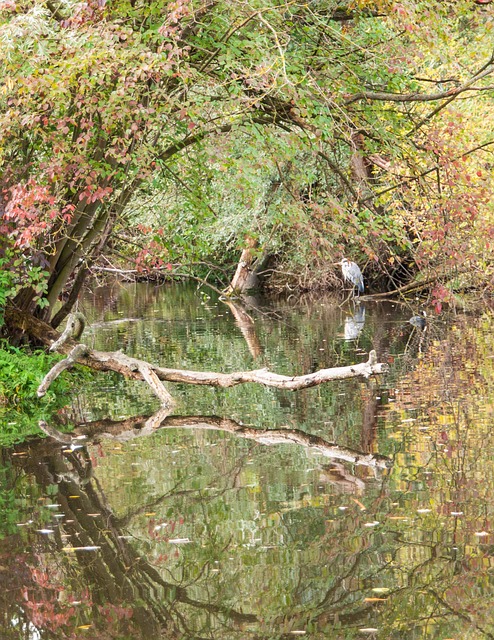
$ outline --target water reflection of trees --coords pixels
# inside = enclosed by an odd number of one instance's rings
[[[186,488],[177,483],[169,490],[123,515],[115,513],[93,466],[89,448],[76,444],[79,440],[60,434],[62,445],[51,440],[29,445],[28,455],[14,458],[17,467],[34,477],[38,485],[58,506],[58,519],[52,535],[42,535],[36,544],[36,552],[22,561],[23,570],[16,572],[20,580],[11,582],[9,592],[20,590],[25,594],[16,604],[22,616],[5,603],[5,621],[22,618],[25,630],[31,625],[50,638],[65,637],[70,626],[85,628],[85,637],[116,638],[129,633],[132,637],[243,638],[247,629],[262,629],[263,623],[258,614],[245,612],[250,606],[237,606],[232,593],[241,576],[235,570],[223,581],[212,581],[213,557],[223,559],[232,552],[227,524],[221,534],[203,529],[206,535],[199,550],[181,565],[179,579],[165,579],[166,573],[145,557],[142,544],[137,544],[130,527],[135,519],[167,502],[183,500],[196,504],[199,510],[208,510],[208,503],[220,503],[226,493],[236,490],[239,475],[248,463],[249,451],[229,466],[213,491],[206,494],[203,490]],[[229,420],[207,417],[171,418],[164,426],[229,430],[248,440],[272,444],[282,441],[313,448],[326,455],[352,459],[355,463],[386,468],[387,462],[384,457],[360,454],[293,430],[256,431]],[[101,431],[128,439],[130,431],[144,429],[149,420],[136,418],[132,425],[127,420],[111,424],[106,421],[85,428],[93,435]],[[305,516],[298,526],[293,519],[297,511],[289,511],[282,519],[288,535],[304,525]],[[315,509],[314,516],[320,529],[323,521]],[[343,474],[346,482],[351,474],[347,472]],[[76,606],[71,601],[75,599],[82,602]],[[305,537],[300,531],[295,537]]]
[[[494,637],[492,571],[494,564],[492,541],[493,450],[494,442],[490,409],[494,391],[493,368],[486,365],[492,357],[492,317],[480,323],[459,315],[452,325],[431,321],[418,358],[396,385],[395,401],[387,417],[402,452],[396,459],[392,482],[396,492],[407,497],[407,516],[418,525],[413,531],[404,521],[402,526],[396,525],[396,560],[404,569],[403,585],[392,597],[386,611],[389,620],[401,609],[408,612],[411,623],[401,626],[417,634],[429,632],[435,624],[447,636],[473,639]],[[410,351],[405,354],[405,365],[412,364]],[[422,339],[422,334],[415,332],[415,340]]]
[[[464,327],[443,341],[430,340],[417,361],[408,350],[405,360],[406,375],[393,380],[394,404],[376,399],[380,388],[361,385],[360,398],[367,410],[360,436],[364,453],[376,447],[376,429],[388,429],[377,436],[396,452],[394,469],[375,478],[373,474],[346,461],[319,457],[312,484],[294,468],[282,498],[273,466],[283,464],[283,457],[264,455],[259,464],[264,477],[255,477],[248,464],[278,438],[300,437],[296,430],[253,431],[232,421],[209,417],[171,417],[153,424],[146,415],[122,421],[102,421],[85,426],[92,440],[88,448],[65,452],[48,442],[31,446],[28,457],[9,458],[17,468],[37,478],[40,496],[48,493],[64,515],[53,535],[30,534],[28,546],[19,532],[0,544],[0,585],[6,589],[0,597],[6,638],[19,638],[13,619],[35,622],[46,639],[70,638],[77,625],[92,624],[83,637],[94,639],[137,637],[240,639],[294,638],[297,630],[314,639],[361,637],[360,628],[378,628],[377,636],[388,639],[450,637],[472,640],[494,637],[492,572],[494,565],[492,541],[492,454],[494,443],[489,409],[494,391],[491,332],[469,333]],[[140,486],[136,504],[117,500],[104,469],[92,465],[93,442],[110,437],[123,445],[138,435],[149,435],[150,447],[163,445],[155,433],[186,427],[224,430],[246,443],[232,455],[220,441],[214,452],[194,458],[186,443],[176,466],[162,459],[163,485]],[[159,558],[156,539],[146,537],[147,527],[159,527],[169,507],[186,514],[197,535],[178,557]],[[241,502],[247,475],[251,481],[252,512],[243,514]],[[257,526],[251,537],[238,541],[237,518]],[[199,465],[207,460],[206,481],[196,483]],[[66,547],[98,547],[99,549],[66,551]],[[153,523],[145,514],[160,512]],[[70,603],[70,596],[82,601],[81,606]],[[114,474],[115,463],[105,471]],[[303,438],[294,446],[303,448]]]
[[[129,518],[116,517],[93,470],[89,454],[86,448],[70,453],[44,443],[36,447],[31,447],[30,454],[23,462],[24,471],[32,474],[43,488],[57,486],[56,499],[63,517],[55,535],[47,539],[43,547],[43,554],[67,554],[58,569],[64,573],[63,586],[46,580],[46,589],[40,589],[39,582],[23,580],[23,587],[29,594],[28,601],[45,600],[50,594],[56,597],[61,590],[83,593],[87,587],[86,611],[80,613],[78,622],[84,627],[84,619],[90,623],[92,631],[84,637],[98,637],[121,638],[123,633],[139,634],[142,638],[165,638],[196,637],[202,624],[208,629],[219,627],[235,633],[245,624],[256,622],[256,617],[220,603],[196,598],[189,586],[165,581],[158,570],[142,556],[129,539],[125,526]],[[50,629],[50,638],[65,637],[66,616],[62,616],[59,630],[50,622],[51,608],[46,608],[47,617],[34,616],[35,620]],[[110,618],[114,623],[113,631],[108,624]],[[23,572],[33,576],[32,568]],[[199,568],[199,573],[204,573],[205,566]]]

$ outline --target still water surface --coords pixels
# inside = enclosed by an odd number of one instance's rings
[[[0,531],[0,638],[175,639],[309,639],[397,638],[477,639],[494,637],[493,320],[491,314],[432,317],[424,333],[406,322],[416,309],[371,303],[340,308],[334,299],[272,304],[249,310],[250,319],[200,290],[185,286],[114,285],[87,293],[81,306],[90,323],[82,339],[96,350],[116,350],[169,367],[228,372],[266,367],[281,374],[298,374],[366,360],[371,347],[391,366],[388,374],[372,380],[351,379],[293,393],[249,384],[227,389],[168,384],[177,404],[170,415],[158,414],[159,404],[144,383],[131,382],[106,374],[86,384],[59,418],[85,424],[92,436],[87,445],[70,449],[46,439],[2,452],[0,505],[5,515]],[[380,457],[378,465],[357,464],[332,456],[331,444]]]

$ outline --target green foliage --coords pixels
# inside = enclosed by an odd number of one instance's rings
[[[262,80],[278,99],[291,99],[305,128],[289,131],[257,122],[243,122],[233,136],[210,136],[185,156],[173,158],[173,174],[166,173],[154,190],[138,196],[134,201],[140,222],[149,221],[162,229],[155,248],[173,263],[207,261],[226,265],[238,254],[246,237],[257,237],[262,250],[276,257],[282,285],[291,279],[294,286],[311,288],[331,283],[334,259],[346,253],[374,266],[374,270],[402,279],[428,268],[450,269],[467,257],[476,260],[489,249],[476,230],[468,235],[464,217],[474,216],[490,236],[493,230],[491,204],[465,175],[466,164],[452,179],[451,166],[464,151],[489,134],[489,128],[477,121],[477,130],[463,121],[463,135],[459,137],[459,124],[451,134],[451,117],[457,121],[475,105],[475,97],[466,97],[452,109],[439,110],[434,129],[425,122],[436,102],[390,102],[380,98],[352,102],[349,97],[363,93],[395,96],[438,92],[444,85],[427,80],[433,68],[435,77],[458,73],[457,60],[460,55],[478,65],[490,55],[487,49],[465,41],[467,32],[476,39],[492,27],[481,18],[468,23],[472,8],[461,2],[454,9],[426,2],[426,19],[406,3],[392,10],[383,2],[386,18],[328,23],[331,36],[321,34],[322,21],[316,5],[310,19],[300,20],[300,8],[291,8],[284,15],[285,25],[277,23],[277,16],[270,14],[271,24],[281,38],[290,29],[289,42],[276,61],[294,82],[297,90],[290,94],[290,82],[278,83],[283,73]],[[352,165],[359,154],[372,169],[365,183],[353,174]],[[481,159],[473,156],[467,173],[477,175]],[[361,148],[355,149],[354,132],[362,132]],[[448,229],[446,251],[442,240],[445,215]],[[234,56],[220,59],[231,67],[236,64]],[[448,44],[447,49],[431,47],[431,42]],[[485,175],[482,187],[487,194],[490,186]],[[320,35],[320,49],[314,48],[316,34]],[[430,169],[439,161],[442,174]],[[424,120],[424,125],[413,134],[418,122]],[[401,176],[417,177],[421,178],[410,182]]]
[[[15,290],[12,273],[6,268],[8,265],[8,261],[4,258],[0,258],[0,327],[4,322],[4,318],[3,316],[6,303],[9,298],[12,298]]]
[[[36,392],[39,385],[46,374],[61,357],[40,351],[30,353],[2,342],[0,346],[0,446],[10,446],[32,435],[41,435],[37,426],[40,419],[50,421],[55,412],[67,404],[75,384],[83,379],[85,375],[79,371],[72,373],[70,378],[64,374],[55,380],[44,397],[39,399]]]
[[[0,328],[4,323],[4,313],[5,307],[8,301],[14,299],[17,294],[25,287],[30,288],[33,293],[33,302],[42,308],[48,304],[44,296],[47,291],[47,282],[48,272],[40,266],[34,266],[24,254],[19,254],[7,239],[0,240]]]

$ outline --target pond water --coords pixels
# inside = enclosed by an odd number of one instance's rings
[[[52,425],[69,422],[92,436],[65,447],[49,438],[1,451],[0,484],[0,584],[1,638],[174,639],[309,639],[396,638],[478,639],[494,637],[494,434],[493,315],[431,316],[425,332],[406,322],[416,309],[372,302],[340,307],[334,299],[270,303],[247,309],[248,316],[200,289],[187,286],[160,287],[135,285],[111,285],[87,293],[79,308],[91,322],[82,339],[95,350],[117,350],[167,367],[225,372],[264,368],[290,376],[364,361],[373,347],[390,372],[369,380],[352,378],[292,393],[247,383],[229,389],[167,384],[177,403],[167,416],[146,384],[103,373],[85,384]],[[363,454],[357,461],[344,459],[349,450]]]

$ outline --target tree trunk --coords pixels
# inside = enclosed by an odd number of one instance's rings
[[[236,271],[229,286],[224,290],[223,295],[230,297],[240,296],[257,287],[258,281],[256,266],[258,261],[255,250],[258,246],[257,240],[249,236],[246,241],[246,246],[242,252]]]
[[[371,170],[371,164],[364,154],[364,137],[362,133],[357,131],[352,133],[351,142],[352,153],[350,163],[352,177],[357,193],[366,195],[369,189],[369,184],[368,184],[372,177]]]

